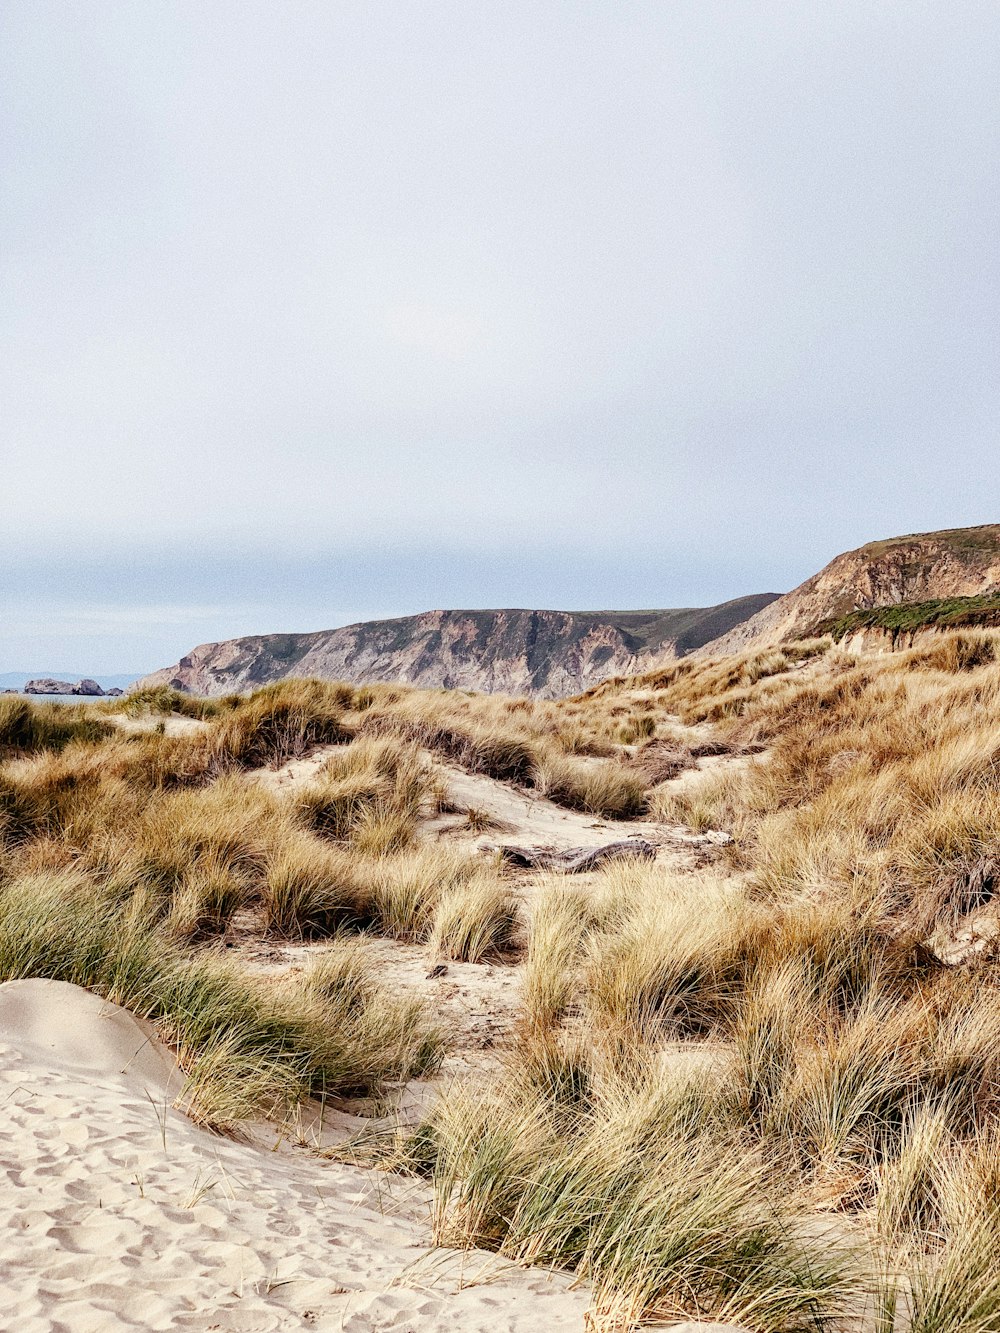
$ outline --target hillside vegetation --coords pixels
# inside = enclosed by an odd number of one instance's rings
[[[1000,626],[1000,593],[975,597],[958,597],[919,602],[906,602],[895,605],[857,609],[842,617],[821,622],[814,631],[817,636],[829,635],[836,643],[856,632],[871,629],[884,630],[894,638],[928,629],[944,630],[973,627],[988,628]]]
[[[883,1333],[990,1333],[1000,1327],[1000,979],[1000,633],[945,633],[931,646],[877,658],[843,655],[828,638],[725,657],[690,658],[556,701],[293,680],[247,695],[202,702],[161,689],[132,697],[124,719],[108,704],[61,710],[0,699],[0,976],[60,976],[109,995],[158,1023],[191,1074],[186,1104],[210,1124],[233,1127],[249,1114],[284,1114],[307,1095],[347,1096],[430,1075],[456,1037],[435,1011],[431,979],[422,998],[393,984],[393,949],[480,970],[484,988],[516,972],[516,1012],[504,1038],[447,1080],[425,1117],[339,1151],[428,1179],[434,1191],[433,1231],[440,1245],[491,1247],[517,1260],[565,1268],[592,1284],[594,1327],[623,1330],[682,1316],[725,1321],[759,1333],[851,1328]],[[449,782],[468,774],[486,791],[525,793],[537,810],[584,812],[574,829],[649,828],[659,856],[573,877],[513,870],[478,849],[490,811],[454,805]],[[249,968],[248,941],[298,941],[295,967],[263,973]]]

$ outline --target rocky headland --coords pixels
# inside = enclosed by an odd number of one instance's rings
[[[857,611],[966,598],[981,598],[1000,590],[1000,525],[990,525],[920,534],[913,534],[870,543],[836,557],[815,575],[703,646],[704,653],[736,653],[751,647],[765,647],[826,632],[839,621]],[[852,646],[911,643],[911,634],[891,636],[875,625],[856,628],[872,630],[862,641],[852,637]],[[929,623],[918,628],[936,632]],[[942,623],[939,628],[956,628]]]
[[[294,676],[344,680],[352,683],[397,682],[432,688],[457,688],[549,698],[575,693],[612,676],[626,674],[687,654],[764,607],[778,594],[759,594],[708,608],[591,613],[516,609],[482,610],[438,610],[400,619],[366,622],[314,633],[259,635],[200,645],[176,663],[141,679],[135,688],[167,686],[199,695],[219,696]]]

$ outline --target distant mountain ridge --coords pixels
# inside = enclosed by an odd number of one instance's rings
[[[860,610],[955,598],[984,596],[1000,591],[1000,525],[992,524],[920,534],[912,534],[873,542],[838,556],[811,578],[699,648],[704,653],[734,653],[750,647],[765,647],[820,632],[828,624]]]
[[[215,696],[249,689],[290,676],[312,676],[356,682],[398,682],[433,688],[460,688],[552,698],[575,693],[612,675],[623,674],[687,654],[766,607],[778,594],[768,593],[739,598],[713,607],[666,610],[575,612],[519,609],[475,610],[437,610],[409,617],[360,623],[336,629],[306,633],[254,635],[198,646],[173,666],[156,671],[137,682],[138,689],[166,685],[195,694]]]

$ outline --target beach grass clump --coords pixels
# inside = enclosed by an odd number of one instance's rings
[[[455,707],[449,699],[431,695],[419,696],[415,694],[388,708],[370,710],[362,723],[361,732],[373,735],[393,735],[410,741],[456,763],[468,772],[481,773],[500,781],[528,784],[531,780],[536,757],[536,748],[531,737],[519,723],[505,723]]]
[[[589,924],[590,913],[585,892],[552,878],[540,891],[532,909],[523,985],[524,1025],[529,1032],[539,1034],[555,1029],[565,1016],[577,985],[577,972],[580,964],[583,939]]]
[[[454,884],[441,893],[435,906],[430,935],[431,952],[440,958],[476,963],[489,958],[500,958],[516,946],[519,928],[519,910],[508,885],[491,870],[483,870],[462,882]]]
[[[74,741],[95,744],[106,739],[114,733],[114,727],[102,718],[88,704],[37,703],[15,696],[0,696],[0,755],[44,750],[58,752]]]
[[[592,1055],[583,1097],[568,1101],[555,1084],[525,1079],[513,1067],[486,1089],[452,1091],[434,1112],[420,1142],[423,1169],[430,1172],[435,1190],[434,1234],[440,1244],[494,1248],[513,1259],[567,1269],[594,1286],[593,1319],[616,1328],[693,1316],[777,1330],[822,1329],[846,1289],[851,1260],[840,1246],[812,1244],[795,1216],[792,1192],[776,1186],[778,1174],[717,1118],[710,1098],[692,1081],[666,1075],[656,1062],[602,1060],[599,1050]]]
[[[380,934],[403,941],[425,942],[434,930],[435,915],[442,899],[465,888],[470,882],[496,878],[496,872],[461,849],[432,845],[418,845],[404,851],[356,861],[356,873],[363,882],[370,901],[374,927]]]
[[[731,832],[740,830],[746,799],[747,776],[740,766],[705,770],[680,786],[676,786],[670,781],[653,787],[647,795],[648,807],[651,817],[660,822],[681,824],[699,833],[714,829]]]
[[[581,759],[550,750],[537,762],[533,776],[533,784],[540,794],[558,804],[606,818],[629,819],[642,815],[647,810],[646,785],[642,775],[614,761],[594,759]]]
[[[283,1116],[308,1095],[371,1093],[386,1080],[408,1077],[432,1067],[441,1046],[419,1005],[390,996],[371,974],[361,986],[356,973],[328,971],[324,985],[272,987],[248,977],[226,959],[192,953],[170,942],[136,900],[123,908],[78,872],[10,880],[0,889],[0,980],[47,977],[85,987],[153,1022],[175,1051],[189,1077],[184,1108],[199,1120],[221,1128],[258,1115]]]
[[[728,1016],[733,996],[744,986],[760,945],[758,935],[767,930],[767,922],[751,907],[739,911],[729,902],[724,881],[703,880],[695,896],[686,881],[656,864],[649,869],[631,868],[628,896],[606,906],[603,924],[588,935],[584,959],[587,988],[584,1002],[594,1023],[640,1035],[664,1031],[685,1035],[705,1034],[718,1029]]]
[[[317,745],[347,742],[352,739],[353,732],[345,725],[344,692],[318,681],[294,681],[268,686],[240,700],[238,705],[217,719],[212,732],[214,747],[220,762],[246,769],[276,766],[306,753]]]
[[[100,706],[108,712],[119,712],[129,716],[137,717],[147,714],[171,715],[203,720],[214,717],[234,706],[239,697],[220,700],[194,696],[165,685],[129,691],[123,698],[105,702]]]
[[[415,744],[364,736],[330,758],[315,780],[298,796],[297,807],[313,829],[334,841],[349,842],[364,854],[381,855],[402,850],[412,841],[418,816],[429,789],[427,766]]]
[[[291,938],[307,939],[328,935],[347,928],[360,928],[371,922],[373,909],[371,898],[351,858],[308,832],[300,831],[284,839],[268,862],[259,898],[259,919],[264,932]]]

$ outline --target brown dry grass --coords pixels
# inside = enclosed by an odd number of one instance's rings
[[[148,1011],[170,1016],[175,985],[124,950],[101,962],[109,932],[86,933],[87,919],[139,920],[174,960],[195,957],[237,910],[255,912],[262,928],[295,936],[364,929],[421,942],[443,957],[500,959],[520,929],[509,887],[492,865],[410,842],[422,816],[442,800],[420,758],[423,749],[599,812],[639,810],[734,833],[731,861],[712,874],[676,875],[661,865],[610,868],[578,885],[549,882],[529,915],[523,1021],[499,1075],[452,1093],[414,1135],[396,1144],[394,1160],[431,1175],[441,1241],[492,1245],[517,1259],[565,1266],[593,1283],[597,1310],[608,1328],[682,1316],[733,1320],[758,1333],[853,1327],[929,1333],[999,1328],[1000,1002],[994,947],[1000,936],[1000,638],[959,633],[923,650],[856,661],[819,642],[717,661],[690,659],[647,677],[603,685],[576,700],[539,703],[427,691],[288,683],[259,700],[229,702],[197,737],[35,735],[0,768],[0,963],[9,975],[65,975],[132,998],[127,976],[147,977]],[[416,1017],[379,1003],[328,1069],[366,1067],[374,1083],[387,1072],[373,1057],[377,1038],[398,1070],[426,1059],[427,1038]],[[283,801],[240,774],[252,756],[270,764],[326,738],[344,743],[311,792]],[[358,1015],[375,995],[360,956],[344,954],[311,980],[301,1013],[322,1001]],[[701,745],[752,757],[671,783]],[[76,903],[77,938],[68,943],[54,923]]]

